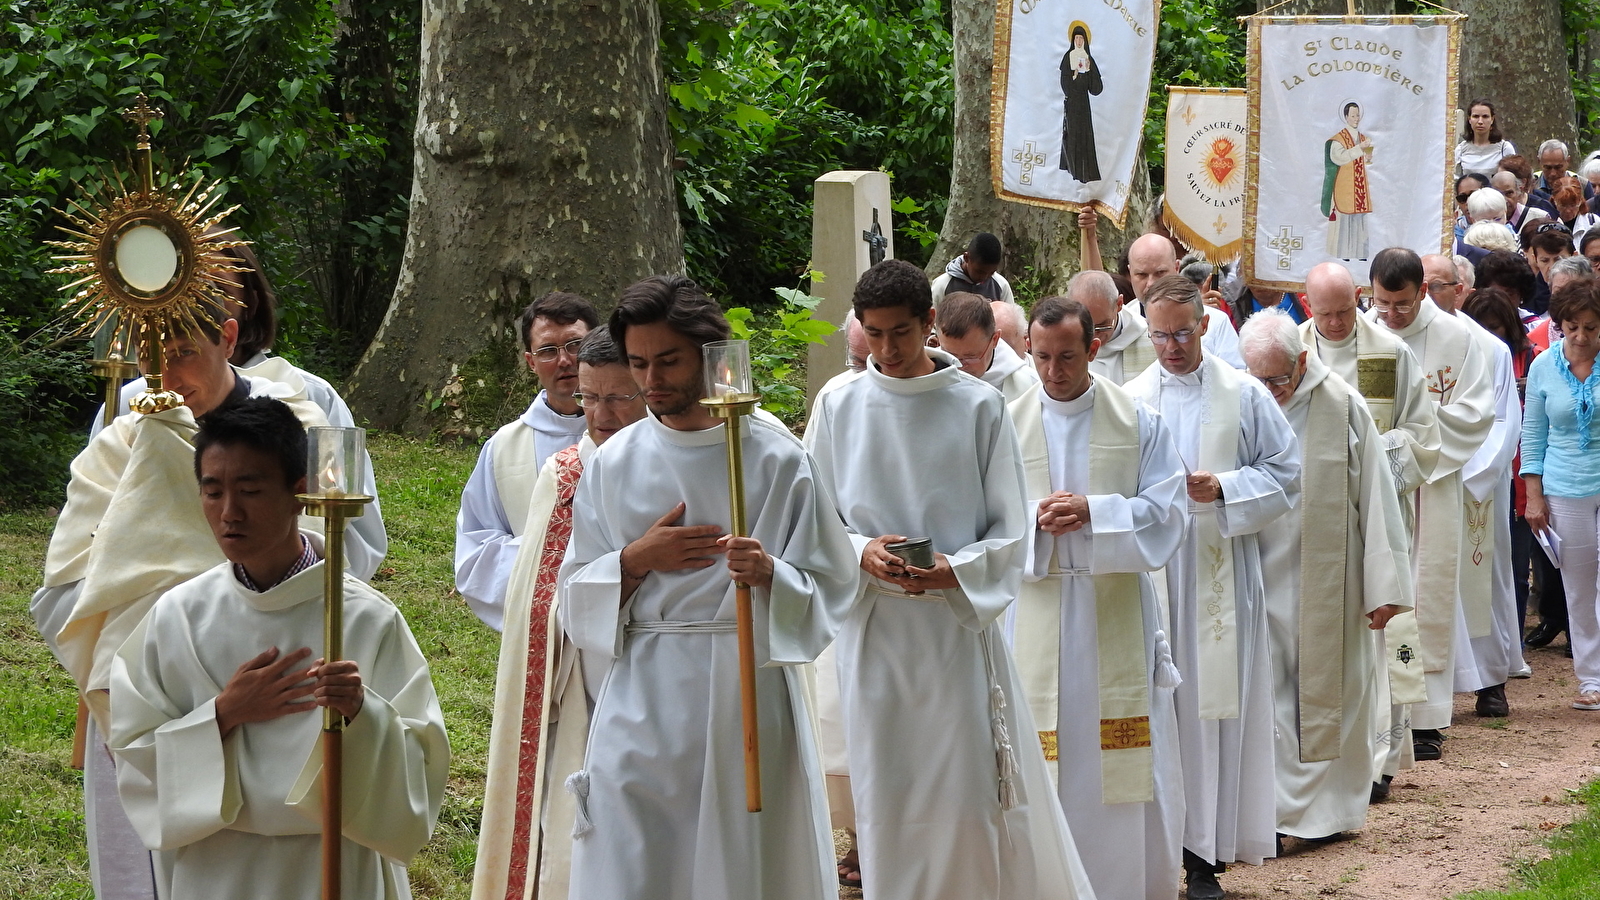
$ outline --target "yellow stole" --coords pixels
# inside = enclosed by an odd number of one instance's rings
[[[1325,379],[1313,389],[1302,448],[1304,458],[1301,503],[1301,578],[1299,602],[1299,752],[1302,763],[1338,758],[1343,715],[1343,675],[1345,619],[1348,613],[1346,585],[1349,533],[1349,396]]]
[[[1096,641],[1101,749],[1102,803],[1148,802],[1154,799],[1153,764],[1149,725],[1151,672],[1145,665],[1145,630],[1138,573],[1092,575],[1096,602]],[[1057,751],[1060,669],[1060,608],[1063,577],[1052,552],[1050,574],[1040,581],[1024,583],[1016,607],[1015,656],[1024,693],[1028,698],[1051,774],[1059,782]],[[1117,494],[1137,497],[1140,450],[1136,400],[1106,377],[1094,376],[1095,395],[1091,418],[1089,495]],[[1039,396],[1042,387],[1036,384],[1009,406],[1022,450],[1028,498],[1044,498],[1053,492]]]

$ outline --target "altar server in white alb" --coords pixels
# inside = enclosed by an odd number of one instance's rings
[[[1007,402],[1013,401],[1031,386],[1038,383],[1038,378],[1028,360],[1016,353],[1009,344],[1001,339],[993,307],[990,302],[977,294],[967,293],[953,293],[946,296],[936,312],[936,332],[940,348],[955,357],[964,371],[1001,391]]]
[[[539,379],[541,389],[522,416],[499,429],[483,446],[476,466],[464,487],[456,525],[455,584],[468,605],[485,624],[498,631],[502,626],[507,582],[520,546],[536,479],[549,458],[578,442],[584,434],[585,420],[576,398],[579,347],[584,336],[600,323],[598,314],[587,300],[575,294],[554,291],[532,302],[517,321],[524,347],[523,360]]]
[[[1020,677],[1056,789],[1098,900],[1171,900],[1180,878],[1184,802],[1173,691],[1178,682],[1150,574],[1164,565],[1183,541],[1187,506],[1182,463],[1160,417],[1104,376],[1089,374],[1098,345],[1089,311],[1076,301],[1051,296],[1033,306],[1029,330],[1030,352],[1042,383],[1008,406],[1022,449],[1029,515],[1034,519],[1022,589],[1008,626]]]
[[[118,760],[117,783],[135,830],[158,857],[158,895],[167,900],[240,900],[320,897],[322,755],[320,707],[332,707],[344,716],[342,895],[353,900],[399,900],[410,896],[406,866],[429,839],[443,798],[449,760],[448,742],[426,662],[396,606],[363,582],[344,576],[345,660],[322,660],[325,568],[321,535],[299,530],[297,493],[305,491],[306,436],[291,410],[276,400],[254,397],[219,409],[202,418],[192,458],[206,520],[227,561],[165,593],[117,654],[112,671],[110,744]]]
[[[1421,364],[1436,411],[1441,447],[1418,495],[1415,540],[1413,544],[1415,599],[1427,700],[1410,708],[1415,757],[1419,760],[1439,759],[1442,754],[1443,730],[1450,725],[1453,708],[1456,614],[1462,593],[1460,557],[1466,529],[1461,471],[1489,435],[1495,420],[1492,361],[1462,322],[1443,312],[1428,298],[1425,273],[1419,256],[1406,248],[1388,248],[1375,254],[1369,270],[1375,296],[1368,317],[1404,341]]]
[[[1018,444],[1000,392],[963,372],[951,355],[925,346],[933,323],[931,290],[921,271],[905,261],[885,260],[861,275],[852,300],[872,351],[864,375],[816,399],[805,438],[855,545],[850,568],[860,567],[861,596],[836,646],[862,881],[875,900],[1023,900],[1093,896],[1054,793],[999,618],[1017,595],[1028,531]],[[930,538],[931,566],[917,567],[887,548],[909,536]]]
[[[306,426],[328,424],[320,409],[306,398],[304,383],[285,372],[292,385],[246,375],[228,363],[237,339],[239,323],[231,318],[216,328],[202,323],[195,335],[169,339],[164,346],[164,387],[182,397],[183,405],[159,413],[124,415],[94,437],[73,462],[66,503],[53,531],[46,557],[43,587],[34,594],[30,609],[43,638],[72,677],[91,714],[86,745],[84,787],[91,879],[100,900],[137,900],[154,896],[150,855],[131,828],[118,798],[112,759],[103,742],[108,734],[111,659],[163,592],[216,566],[224,558],[206,523],[194,486],[192,442],[198,418],[223,404],[253,396],[270,396],[286,401]]]
[[[1412,602],[1408,539],[1382,438],[1360,395],[1307,350],[1294,320],[1278,308],[1254,313],[1241,331],[1241,348],[1251,373],[1265,385],[1283,409],[1303,449],[1302,489],[1296,509],[1259,534],[1266,593],[1276,715],[1277,832],[1313,842],[1363,828],[1371,792],[1376,733],[1373,720],[1380,712],[1383,647],[1381,629]]]
[[[702,344],[728,338],[729,326],[719,309],[692,281],[677,275],[651,277],[625,290],[609,322],[613,337],[622,345],[651,415],[618,433],[591,455],[575,494],[573,534],[560,575],[566,591],[559,617],[590,672],[607,673],[593,710],[585,768],[566,780],[578,804],[570,896],[614,900],[752,900],[832,896],[837,887],[820,764],[798,665],[811,661],[836,636],[858,580],[851,545],[798,440],[765,412],[741,418],[749,538],[730,537],[725,424],[703,408]],[[734,579],[752,585],[763,809],[754,815],[746,810]]]
[[[1186,804],[1184,855],[1189,898],[1201,900],[1223,896],[1216,877],[1231,860],[1256,864],[1275,854],[1275,802],[1273,777],[1273,699],[1262,568],[1257,535],[1294,507],[1300,492],[1300,452],[1295,436],[1271,395],[1256,381],[1203,350],[1208,325],[1198,287],[1181,275],[1159,279],[1146,290],[1146,312],[1159,363],[1128,384],[1129,391],[1159,412],[1173,435],[1185,472],[1191,524],[1185,543],[1166,568],[1174,656],[1185,679],[1176,692]]]
[[[1068,285],[1067,298],[1086,305],[1095,323],[1095,338],[1103,343],[1090,364],[1091,372],[1119,385],[1124,384],[1156,362],[1156,351],[1148,338],[1146,322],[1134,310],[1126,306],[1111,276],[1103,272],[1091,270],[1076,274]]]
[[[326,380],[271,353],[277,333],[276,294],[258,257],[250,246],[230,247],[220,251],[237,270],[219,285],[228,298],[228,312],[238,323],[238,336],[227,360],[242,376],[303,387],[304,398],[319,408],[331,426],[352,427],[356,424],[348,406],[334,387]],[[363,492],[375,498],[361,517],[349,521],[345,545],[347,570],[362,580],[372,580],[387,552],[387,538],[373,469],[368,458]],[[130,401],[146,390],[146,379],[139,377],[123,385],[116,415],[123,416],[130,414]],[[96,413],[90,429],[91,438],[103,429],[104,407]]]
[[[575,647],[563,636],[558,623],[558,572],[571,536],[574,495],[586,462],[601,444],[646,414],[642,395],[606,325],[589,332],[579,349],[578,399],[589,427],[583,439],[548,460],[535,485],[524,532],[527,536],[513,566],[506,594],[505,623],[499,658],[483,808],[473,882],[474,899],[522,898],[530,889],[546,900],[568,897],[574,806],[561,781],[581,766],[588,725],[587,703],[597,691],[603,672],[592,678],[596,691],[586,692],[584,670]]]
[[[1493,403],[1492,423],[1488,434],[1461,470],[1464,528],[1460,559],[1462,596],[1456,617],[1454,691],[1476,693],[1475,713],[1481,717],[1507,717],[1511,713],[1504,686],[1514,666],[1520,668],[1522,628],[1517,620],[1511,550],[1511,467],[1520,443],[1522,411],[1509,346],[1460,309],[1468,290],[1451,256],[1432,254],[1421,257],[1430,300],[1469,331],[1488,363]]]

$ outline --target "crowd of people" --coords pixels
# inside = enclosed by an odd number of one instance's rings
[[[815,395],[801,439],[764,411],[730,422],[708,412],[703,347],[731,336],[721,308],[687,277],[651,276],[624,290],[605,323],[587,298],[559,291],[536,299],[518,320],[524,360],[542,386],[525,413],[487,440],[461,498],[454,565],[460,595],[501,643],[473,897],[823,898],[850,884],[877,898],[1222,898],[1229,863],[1261,864],[1291,841],[1322,843],[1360,829],[1400,769],[1446,755],[1455,693],[1473,692],[1477,716],[1514,716],[1505,684],[1530,673],[1522,647],[1570,634],[1578,709],[1600,711],[1600,620],[1596,613],[1600,456],[1591,445],[1600,326],[1600,236],[1561,146],[1540,148],[1541,181],[1495,130],[1492,105],[1475,102],[1463,169],[1460,255],[1382,249],[1359,272],[1330,261],[1313,269],[1296,295],[1190,260],[1161,232],[1138,237],[1112,272],[1099,270],[1092,213],[1080,218],[1093,266],[1024,311],[1001,274],[1001,242],[982,233],[932,283],[915,265],[887,259],[860,275],[845,325],[849,365]],[[316,896],[321,772],[317,708],[334,709],[345,724],[344,896],[407,898],[406,865],[431,836],[451,755],[426,661],[397,608],[368,584],[388,546],[377,503],[347,541],[346,660],[322,659],[323,534],[294,497],[306,487],[306,428],[351,420],[329,385],[272,356],[272,291],[259,277],[232,288],[231,318],[166,344],[166,381],[186,405],[110,419],[76,461],[32,613],[87,703],[86,814],[96,897],[184,899]],[[762,810],[748,812],[734,582],[752,588]],[[748,529],[730,534],[727,428],[741,429]],[[1523,635],[1532,584],[1542,623]],[[848,831],[850,851],[837,859],[832,829]]]

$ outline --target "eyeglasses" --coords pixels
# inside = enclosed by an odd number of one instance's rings
[[[583,408],[590,409],[596,408],[603,404],[612,408],[620,407],[631,403],[642,396],[642,390],[630,395],[596,395],[580,393],[574,393],[574,398]]]
[[[1416,301],[1410,301],[1402,303],[1386,304],[1375,299],[1371,304],[1371,308],[1381,313],[1393,312],[1402,315],[1407,314],[1417,306]]]
[[[1456,202],[1459,204],[1466,204],[1470,196],[1470,193],[1458,193],[1456,196]]]
[[[582,337],[559,345],[546,345],[532,351],[534,357],[543,362],[555,361],[563,351],[575,358],[583,341]]]
[[[1116,328],[1116,324],[1101,326],[1098,325],[1093,328],[1096,335],[1103,333],[1113,332]]]
[[[1282,387],[1287,385],[1293,378],[1293,373],[1279,376],[1269,376],[1255,375],[1256,378],[1263,383],[1272,387]]]
[[[1589,263],[1593,271],[1600,272],[1600,255],[1588,256],[1585,257]]]
[[[1448,282],[1439,281],[1427,283],[1427,288],[1428,294],[1436,296],[1447,293],[1462,282],[1458,281],[1450,281]]]
[[[1174,338],[1180,344],[1187,344],[1195,334],[1195,329],[1189,328],[1170,333],[1151,331],[1148,334],[1152,343],[1158,346],[1164,345]]]
[[[1557,231],[1570,234],[1570,230],[1563,224],[1559,222],[1547,222],[1537,226],[1536,233],[1541,234],[1550,231]]]

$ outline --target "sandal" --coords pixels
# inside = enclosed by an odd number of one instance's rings
[[[858,857],[856,849],[852,848],[846,855],[838,860],[837,864],[839,884],[845,888],[862,889],[862,883]]]
[[[1600,691],[1586,691],[1579,694],[1575,700],[1571,703],[1572,708],[1580,710],[1600,710]]]

